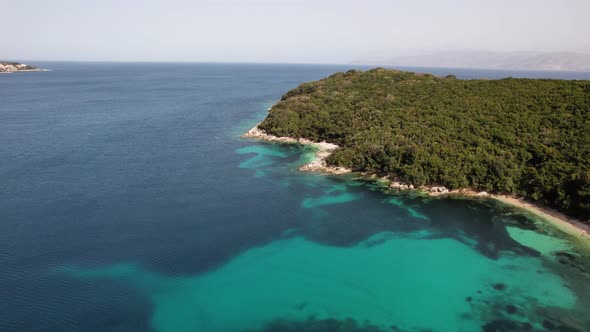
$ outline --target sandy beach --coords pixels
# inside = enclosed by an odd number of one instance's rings
[[[542,218],[552,224],[560,230],[584,241],[587,246],[590,246],[590,226],[584,224],[580,221],[569,217],[559,212],[524,200],[525,199],[506,195],[490,195],[491,198],[502,202],[511,205],[524,209]]]
[[[520,197],[498,194],[490,194],[486,192],[480,192],[469,189],[459,189],[441,193],[430,191],[430,187],[419,188],[430,196],[437,196],[452,195],[473,197],[493,199],[509,205],[523,209],[535,215],[540,217],[544,220],[553,225],[559,230],[584,241],[585,245],[590,247],[590,226],[585,224],[581,221],[554,210],[526,200]]]

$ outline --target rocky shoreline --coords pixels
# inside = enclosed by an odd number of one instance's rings
[[[333,151],[339,147],[338,145],[332,143],[322,142],[315,142],[302,138],[298,139],[289,137],[280,137],[268,134],[262,130],[256,125],[241,136],[244,138],[251,138],[271,142],[289,144],[297,144],[313,146],[316,150],[314,160],[300,167],[298,170],[308,172],[315,172],[331,174],[342,174],[351,173],[352,170],[342,167],[336,167],[328,166],[325,160]]]
[[[21,63],[13,62],[0,61],[0,73],[4,73],[25,72],[42,71],[42,69],[36,67]]]
[[[524,209],[546,220],[562,231],[582,240],[584,244],[590,248],[590,227],[578,220],[569,217],[556,211],[525,200],[515,196],[492,194],[482,191],[479,192],[468,188],[451,190],[442,186],[421,186],[417,188],[398,179],[392,179],[388,177],[380,178],[385,181],[389,181],[389,189],[400,192],[405,191],[418,191],[432,197],[443,196],[463,196],[473,198],[485,198],[494,199],[503,203]],[[352,170],[344,167],[335,167],[327,165],[325,159],[335,150],[340,146],[332,143],[322,142],[314,142],[303,138],[281,137],[268,134],[259,128],[258,124],[242,135],[243,138],[249,138],[276,143],[310,145],[316,148],[315,159],[299,168],[300,171],[321,173],[338,175],[343,174],[352,173]],[[363,176],[371,177],[375,177],[375,174],[363,174]]]

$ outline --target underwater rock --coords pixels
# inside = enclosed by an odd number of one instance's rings
[[[317,332],[385,332],[387,331],[365,322],[361,324],[352,318],[348,318],[341,320],[331,318],[327,319],[318,319],[314,317],[311,317],[306,320],[294,320],[280,319],[274,320],[268,323],[261,329],[256,332],[294,332],[298,331]],[[396,326],[392,326],[390,331],[401,331]]]
[[[505,306],[505,311],[510,314],[513,314],[517,312],[518,311],[517,307],[511,304]]]
[[[505,218],[503,218],[503,222],[508,225],[511,225],[518,228],[525,230],[537,231],[538,227],[534,220],[522,214],[518,213],[512,213],[512,212],[505,215]]]
[[[566,251],[558,251],[554,253],[556,254],[555,255],[559,257],[562,257],[570,261],[572,261],[576,260],[577,256],[573,254]]]
[[[532,331],[532,325],[527,322],[523,323],[515,321],[503,319],[500,319],[489,322],[482,326],[482,332],[515,332]]]
[[[306,308],[308,303],[306,302],[308,301],[305,301],[301,303],[297,305],[296,304],[296,309],[300,311],[305,309]]]
[[[581,330],[564,325],[561,325],[557,327],[556,331],[563,332],[582,332],[582,330]]]
[[[506,285],[502,283],[495,283],[493,286],[494,289],[500,291],[502,291],[506,289]]]
[[[549,331],[568,332],[581,332],[583,331],[565,324],[562,323],[564,322],[556,323],[546,319],[542,321],[542,325],[544,329]]]
[[[542,325],[544,328],[550,331],[553,331],[555,328],[555,324],[547,320],[543,320]]]

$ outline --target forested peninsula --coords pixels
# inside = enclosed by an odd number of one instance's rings
[[[468,188],[477,191],[520,196],[586,222],[590,221],[590,81],[577,81],[542,79],[459,80],[452,76],[444,77],[378,68],[372,70],[337,73],[318,81],[305,83],[283,95],[280,101],[271,108],[268,115],[258,128],[269,135],[333,143],[340,146],[326,158],[326,164],[380,175],[415,186],[444,186],[450,189]]]

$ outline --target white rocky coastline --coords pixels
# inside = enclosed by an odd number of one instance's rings
[[[397,178],[391,179],[385,176],[384,180],[390,180],[389,189],[400,192],[402,191],[417,190],[422,192],[430,196],[455,195],[460,195],[482,197],[487,197],[491,195],[484,191],[479,192],[469,189],[460,189],[450,190],[444,186],[430,185],[425,185],[416,187],[412,184],[406,183],[401,180]]]
[[[281,137],[269,134],[258,127],[259,123],[241,136],[244,138],[251,138],[264,141],[288,144],[297,144],[314,146],[317,150],[315,155],[315,159],[308,163],[299,167],[299,171],[335,174],[345,174],[353,172],[349,168],[331,166],[327,165],[325,160],[333,151],[339,147],[338,145],[324,141],[320,142],[314,142],[305,138]],[[437,185],[415,187],[414,185],[406,183],[399,179],[385,176],[382,180],[390,182],[389,188],[394,191],[419,191],[430,196],[455,195],[461,195],[477,197],[487,197],[492,196],[486,192],[479,192],[469,189],[462,189],[450,190],[443,186],[435,186]],[[361,173],[362,177],[374,177],[374,174],[366,173]]]
[[[514,196],[507,195],[491,194],[484,191],[477,191],[467,188],[450,190],[443,186],[435,186],[437,185],[415,187],[396,178],[382,177],[382,180],[390,181],[389,188],[395,191],[418,191],[433,197],[440,196],[453,196],[453,195],[478,198],[488,198],[497,200],[507,204],[522,208],[547,220],[561,230],[572,235],[581,240],[585,245],[590,246],[590,227],[575,219],[566,216],[558,212],[533,203],[526,202],[521,198]],[[259,128],[258,124],[242,135],[243,138],[251,138],[271,142],[290,144],[297,144],[314,146],[317,150],[315,154],[315,159],[299,168],[300,171],[310,172],[314,172],[337,175],[351,173],[353,170],[342,167],[336,167],[327,165],[325,159],[339,146],[335,144],[326,142],[314,142],[303,138],[281,137],[268,134]],[[368,174],[362,173],[363,177],[375,177],[375,174]]]
[[[322,142],[313,142],[313,141],[301,138],[284,137],[280,137],[268,134],[256,126],[252,128],[242,135],[243,138],[252,138],[260,140],[279,143],[309,145],[316,148],[315,159],[299,168],[300,171],[325,173],[330,174],[344,174],[352,172],[351,170],[343,167],[334,167],[327,165],[325,160],[333,151],[339,147],[338,145],[332,143]]]

